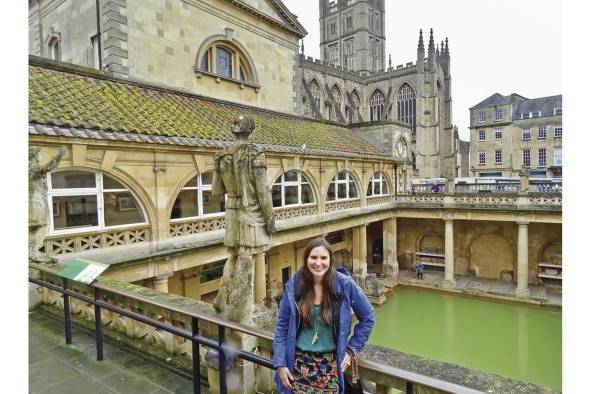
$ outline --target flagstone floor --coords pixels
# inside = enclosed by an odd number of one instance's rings
[[[94,337],[74,327],[72,345],[65,345],[64,328],[63,321],[47,315],[33,308],[29,313],[29,393],[34,394],[40,393],[47,394],[111,393],[140,394],[193,393],[192,381],[165,368],[116,347],[108,342],[104,342],[104,360],[97,363],[96,358]],[[201,393],[208,393],[207,388],[203,387]]]

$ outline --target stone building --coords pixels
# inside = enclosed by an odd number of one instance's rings
[[[113,0],[99,2],[101,10],[97,10],[95,0],[30,0],[29,5],[29,45],[31,54],[105,70],[115,76],[148,82],[234,102],[338,123],[347,126],[384,152],[405,154],[415,163],[415,176],[423,178],[444,176],[450,178],[457,176],[457,144],[452,127],[450,55],[447,40],[436,45],[431,31],[426,51],[420,34],[416,61],[395,67],[385,65],[384,0],[320,2],[321,60],[315,60],[298,53],[299,41],[308,33],[280,0],[232,1],[228,0],[163,1]]]
[[[471,154],[470,171],[472,176],[517,176],[525,169],[531,177],[562,177],[562,95],[528,99],[515,93],[506,96],[496,93],[485,100],[470,108],[470,150]]]
[[[278,230],[264,260],[256,261],[256,302],[271,299],[300,265],[304,246],[311,237],[325,236],[335,248],[337,264],[349,267],[360,280],[370,271],[394,279],[399,268],[412,268],[419,252],[428,252],[441,258],[432,267],[445,270],[445,286],[454,287],[454,275],[473,275],[516,282],[520,296],[527,296],[528,284],[539,283],[539,262],[561,263],[560,197],[505,196],[499,201],[468,196],[408,196],[416,162],[419,176],[439,176],[443,167],[457,171],[459,146],[451,121],[451,99],[448,46],[444,43],[438,52],[430,34],[427,52],[420,34],[416,64],[367,72],[349,71],[298,55],[298,42],[306,32],[280,1],[230,0],[102,1],[97,34],[96,1],[30,1],[30,51],[42,55],[29,57],[29,144],[41,147],[41,162],[49,160],[62,145],[68,149],[58,168],[47,176],[50,220],[44,251],[64,262],[79,256],[111,264],[106,276],[192,298],[211,300],[215,294],[227,252],[223,244],[224,205],[211,196],[212,157],[231,141],[230,122],[241,113],[255,118],[254,141],[268,153],[268,184],[272,191]],[[490,258],[500,244],[504,252],[503,260]],[[358,1],[349,7],[367,7],[377,3]]]

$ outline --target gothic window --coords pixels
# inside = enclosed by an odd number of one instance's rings
[[[211,189],[212,189],[213,172],[206,172],[195,176],[188,181],[181,190],[174,203],[171,214],[171,220],[214,215],[223,213],[225,208],[223,199],[217,199],[213,197]]]
[[[228,41],[217,41],[212,44],[204,51],[198,64],[201,70],[226,78],[247,82],[256,83],[254,75],[254,69],[244,52]]]
[[[373,121],[381,119],[383,115],[385,98],[384,94],[378,89],[374,92],[369,101],[370,107],[370,120]]]
[[[332,94],[334,98],[336,106],[336,109],[337,107],[340,111],[341,107],[342,97],[341,92],[337,85],[335,84],[332,89]]]
[[[272,187],[272,197],[273,207],[281,207],[307,204],[311,204],[315,202],[314,195],[309,181],[304,174],[298,171],[287,171],[277,178]]]
[[[367,196],[372,196],[387,195],[388,191],[387,184],[385,176],[382,172],[375,172],[370,181],[367,190]]]
[[[317,109],[319,110],[321,109],[320,104],[321,98],[320,100],[321,94],[320,87],[316,80],[312,80],[310,83],[309,87],[312,95],[312,98],[315,104]]]
[[[327,57],[328,64],[337,65],[339,61],[338,50],[338,43],[335,43],[328,46]]]
[[[60,42],[58,37],[54,37],[49,40],[48,45],[49,57],[54,60],[60,60],[61,56],[60,46]]]
[[[345,18],[345,26],[346,30],[351,30],[353,27],[353,19],[351,15],[350,15]]]
[[[416,132],[416,96],[415,92],[409,84],[406,83],[402,85],[399,91],[397,99],[397,112],[398,120],[411,125],[413,134]]]
[[[334,176],[330,183],[328,188],[326,201],[330,201],[359,198],[359,194],[353,176],[349,172],[345,171],[341,171]]]
[[[76,170],[50,172],[47,177],[50,216],[50,232],[55,233],[97,230],[124,225],[145,224],[146,220],[143,207],[128,188],[113,178],[100,172]]]
[[[345,68],[348,70],[353,70],[354,66],[354,37],[352,37],[345,40],[343,40],[343,52]]]

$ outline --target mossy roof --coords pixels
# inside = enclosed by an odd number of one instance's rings
[[[234,139],[229,126],[238,114],[254,117],[256,127],[250,141],[260,144],[300,148],[304,145],[314,151],[321,151],[330,156],[337,156],[341,152],[348,156],[357,156],[384,159],[390,158],[348,129],[335,124],[218,100],[118,78],[109,77],[74,66],[38,64],[32,62],[29,66],[29,120],[30,124],[49,125],[78,129],[88,129],[107,132],[166,137],[185,137],[214,141],[230,141]]]

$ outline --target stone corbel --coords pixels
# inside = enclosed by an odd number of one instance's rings
[[[157,173],[159,172],[166,173],[167,168],[166,165],[162,164],[155,164],[153,168],[154,172]]]

